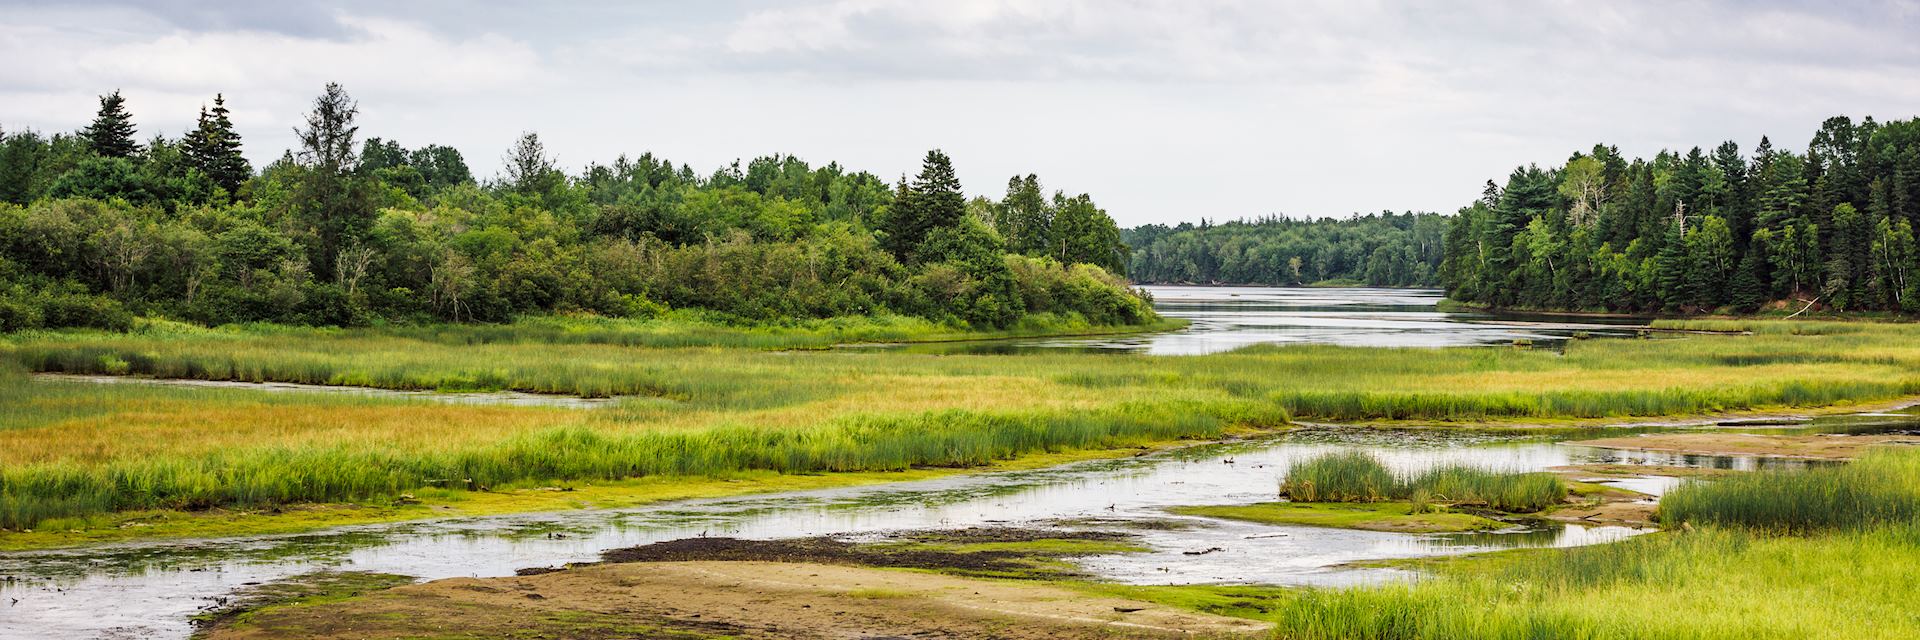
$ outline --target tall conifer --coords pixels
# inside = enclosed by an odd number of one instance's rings
[[[139,152],[140,146],[135,140],[135,128],[119,89],[110,94],[100,96],[100,108],[95,119],[82,133],[95,153],[104,157],[128,158]]]

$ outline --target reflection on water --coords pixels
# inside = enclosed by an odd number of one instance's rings
[[[595,560],[606,549],[701,535],[765,538],[882,533],[900,530],[995,525],[1077,527],[1083,521],[1185,520],[1192,528],[1139,532],[1151,551],[1083,559],[1085,569],[1108,580],[1158,584],[1203,583],[1344,584],[1401,576],[1395,571],[1346,569],[1342,565],[1363,560],[1454,554],[1516,546],[1566,546],[1607,541],[1638,533],[1634,529],[1564,527],[1450,537],[1257,524],[1169,515],[1169,506],[1253,503],[1275,499],[1278,483],[1292,464],[1333,451],[1365,451],[1399,471],[1413,472],[1450,463],[1504,470],[1529,470],[1569,464],[1628,461],[1635,454],[1478,434],[1308,429],[1276,438],[1199,447],[1144,457],[876,486],[680,502],[633,509],[553,513],[353,527],[319,533],[212,541],[167,541],[75,550],[0,554],[0,589],[0,596],[20,602],[0,611],[0,637],[185,637],[187,615],[247,583],[273,580],[325,568],[390,572],[427,578],[510,575],[515,569]],[[1755,463],[1704,457],[1652,461],[1739,468]],[[1189,556],[1183,552],[1217,548],[1221,551]]]
[[[1630,319],[1599,319],[1570,322],[1563,318],[1438,311],[1442,291],[1404,289],[1144,286],[1154,297],[1156,310],[1165,316],[1191,321],[1190,327],[1179,331],[1140,335],[1019,340],[903,346],[898,348],[921,352],[954,353],[1014,353],[1053,349],[1179,355],[1213,353],[1255,344],[1324,344],[1377,347],[1438,347],[1510,344],[1519,339],[1550,347],[1580,334],[1601,337],[1632,336],[1643,321]]]
[[[1843,464],[1839,461],[1773,457],[1704,455],[1672,452],[1604,449],[1566,445],[1570,448],[1589,450],[1586,454],[1601,463],[1687,467],[1720,469],[1744,471],[1771,470],[1798,470],[1816,466]]]

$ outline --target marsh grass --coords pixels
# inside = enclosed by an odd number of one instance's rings
[[[1873,330],[1873,324],[1864,322],[1742,319],[1662,319],[1651,322],[1649,326],[1659,329],[1729,333],[1751,332],[1759,334],[1812,336],[1817,335],[1841,335]]]
[[[1551,473],[1502,473],[1466,466],[1445,466],[1406,476],[1395,475],[1375,457],[1364,453],[1342,452],[1311,459],[1291,468],[1281,487],[1282,494],[1297,502],[1369,502],[1397,500],[1411,501],[1419,513],[1440,503],[1482,505],[1492,509],[1514,513],[1537,512],[1560,503],[1569,492],[1565,482]]]
[[[1736,526],[1765,532],[1798,533],[1837,529],[1852,529],[1920,521],[1920,451],[1909,449],[1880,449],[1846,465],[1790,471],[1762,471],[1688,483],[1666,494],[1661,500],[1658,517],[1665,526],[1678,526],[1682,524]]]
[[[1312,459],[1294,466],[1289,471],[1281,486],[1281,493],[1296,502],[1373,502],[1393,499],[1400,491],[1401,483],[1384,465],[1371,455],[1355,452],[1340,452]]]
[[[0,528],[28,529],[47,519],[137,509],[256,508],[302,502],[347,502],[394,496],[406,490],[429,486],[479,490],[515,482],[675,476],[717,476],[748,471],[791,473],[901,470],[917,466],[959,467],[980,465],[1029,453],[1128,446],[1190,438],[1218,437],[1234,424],[1283,424],[1285,415],[1245,403],[1174,403],[1152,405],[1126,404],[1091,412],[974,412],[953,410],[902,416],[851,416],[813,427],[773,429],[740,426],[610,433],[584,427],[562,427],[535,431],[487,445],[446,452],[398,451],[376,445],[293,448],[269,447],[213,452],[199,456],[115,460],[106,464],[48,463],[0,469]]]
[[[886,320],[823,321],[796,327],[734,327],[689,316],[642,321],[571,318],[526,319],[510,325],[337,330],[258,325],[209,329],[148,320],[129,335],[75,330],[0,336],[0,449],[12,525],[88,510],[376,499],[432,481],[531,482],[544,477],[620,477],[624,474],[725,473],[729,469],[774,469],[804,472],[964,463],[1084,441],[1084,419],[1115,429],[1098,441],[1165,435],[1125,416],[1151,416],[1178,433],[1188,410],[1215,426],[1255,415],[1322,420],[1519,421],[1676,415],[1883,400],[1920,392],[1920,328],[1878,323],[1849,331],[1755,331],[1756,335],[1577,341],[1563,353],[1506,349],[1378,349],[1319,346],[1257,347],[1208,356],[1168,357],[1105,354],[933,355],[858,349],[768,351],[762,336],[808,331],[892,339],[895,329],[926,339],[941,328]],[[21,371],[128,374],[216,380],[288,382],[414,390],[519,391],[622,398],[614,407],[575,414],[554,410],[454,407],[296,394],[78,387],[27,381]],[[1481,501],[1525,509],[1539,489],[1505,490],[1462,475],[1423,484],[1435,502]]]
[[[1569,549],[1515,552],[1439,565],[1438,574],[1413,584],[1347,589],[1309,589],[1270,604],[1261,615],[1277,622],[1274,637],[1295,640],[1373,639],[1390,640],[1579,638],[1583,639],[1908,638],[1920,632],[1920,618],[1911,615],[1910,604],[1920,593],[1910,569],[1920,562],[1920,529],[1909,525],[1824,534],[1813,538],[1764,536],[1711,527],[1687,534],[1653,534],[1618,543]]]

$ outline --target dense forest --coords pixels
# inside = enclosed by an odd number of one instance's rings
[[[1836,117],[1825,121],[1803,153],[1774,149],[1765,137],[1749,155],[1729,141],[1708,152],[1696,147],[1684,154],[1663,151],[1650,160],[1622,158],[1616,148],[1600,145],[1556,168],[1520,167],[1501,186],[1489,181],[1482,199],[1461,210],[1447,230],[1442,278],[1453,299],[1501,307],[1658,312],[1754,311],[1764,308],[1920,312],[1920,251],[1916,251],[1914,227],[1920,220],[1920,119],[1880,123]]]
[[[358,105],[338,84],[329,84],[297,131],[301,145],[256,172],[245,158],[223,95],[201,111],[197,126],[177,139],[157,136],[140,143],[130,107],[118,92],[103,97],[93,123],[74,134],[0,130],[0,330],[69,326],[126,327],[134,315],[164,316],[211,324],[258,321],[345,326],[385,322],[502,321],[520,314],[573,311],[642,318],[674,309],[694,309],[723,321],[759,322],[852,315],[912,315],[969,327],[1003,327],[1030,322],[1138,323],[1152,319],[1151,307],[1119,278],[1126,252],[1112,219],[1086,195],[1043,194],[1036,176],[1015,177],[1002,200],[965,199],[949,158],[938,150],[927,153],[918,176],[891,184],[873,175],[777,154],[703,174],[649,154],[587,166],[578,176],[561,172],[534,132],[520,136],[497,180],[478,182],[460,151],[437,145],[409,148],[391,139],[358,136]]]
[[[1273,217],[1216,224],[1147,225],[1127,230],[1122,236],[1133,251],[1128,272],[1138,281],[1150,283],[1246,284],[1289,286],[1314,284],[1404,287],[1437,285],[1447,224],[1446,218],[1434,213],[1383,214],[1309,220]]]

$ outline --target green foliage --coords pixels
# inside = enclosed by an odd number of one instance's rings
[[[1453,299],[1495,307],[1641,312],[1751,312],[1768,306],[1819,307],[1843,311],[1909,311],[1913,274],[1920,269],[1911,232],[1920,215],[1901,172],[1920,147],[1920,119],[1882,123],[1837,117],[1826,121],[1804,154],[1776,151],[1764,137],[1751,158],[1743,158],[1736,143],[1723,143],[1710,156],[1697,147],[1684,154],[1662,151],[1650,160],[1627,160],[1607,145],[1574,155],[1565,165],[1544,170],[1530,166],[1515,170],[1502,188],[1489,184],[1488,197],[1461,210],[1446,233],[1443,281]]]
[[[1686,532],[1645,535],[1619,543],[1565,549],[1487,555],[1438,565],[1438,574],[1412,585],[1303,591],[1262,613],[1276,622],[1276,637],[1416,639],[1437,638],[1890,638],[1914,636],[1918,619],[1905,613],[1916,591],[1910,567],[1920,560],[1920,455],[1905,448],[1875,451],[1846,466],[1793,471],[1739,473],[1684,485],[1662,498],[1659,519],[1669,527],[1688,524]]]
[[[1906,609],[1917,592],[1907,574],[1920,557],[1920,533],[1910,524],[1809,538],[1759,536],[1735,530],[1711,529],[1685,534],[1653,534],[1611,544],[1490,555],[1438,566],[1438,574],[1409,584],[1337,589],[1308,589],[1271,601],[1257,616],[1276,622],[1275,637],[1302,640],[1368,639],[1389,640],[1582,638],[1590,640],[1804,638],[1834,639],[1911,637],[1920,627]]]
[[[922,170],[910,184],[903,182],[886,216],[884,226],[886,247],[901,261],[909,264],[921,261],[916,255],[924,241],[937,229],[954,227],[960,223],[966,214],[965,200],[949,157],[938,149],[929,151],[923,162]]]
[[[222,94],[216,94],[213,108],[209,111],[203,106],[195,129],[183,138],[181,146],[188,162],[231,195],[239,193],[241,187],[253,174],[251,165],[240,152],[241,139],[234,129]]]
[[[110,94],[100,96],[100,108],[94,120],[82,133],[94,153],[105,158],[130,158],[141,150],[134,138],[135,129],[125,105],[125,100],[116,89]]]
[[[1340,219],[1299,220],[1278,217],[1218,224],[1146,225],[1125,231],[1126,244],[1132,247],[1128,274],[1141,282],[1291,285],[1343,282],[1376,286],[1432,286],[1437,284],[1446,219],[1435,214],[1396,214],[1388,213]]]
[[[779,155],[734,164],[705,177],[650,154],[587,167],[577,178],[561,173],[534,133],[523,134],[506,158],[503,180],[479,186],[457,150],[435,145],[412,149],[378,136],[359,142],[356,103],[338,84],[328,84],[297,131],[301,148],[251,175],[221,95],[179,142],[160,139],[123,157],[93,153],[85,136],[0,133],[0,198],[26,207],[0,210],[0,255],[12,265],[9,279],[43,292],[58,283],[61,296],[21,295],[5,306],[8,327],[62,326],[42,306],[69,294],[107,296],[118,310],[209,323],[258,322],[358,326],[385,322],[506,321],[525,314],[586,312],[613,317],[649,317],[677,309],[705,310],[722,322],[753,324],[865,315],[910,315],[959,328],[1002,330],[1155,322],[1150,306],[1113,275],[1122,265],[1111,219],[1083,196],[1073,200],[1073,232],[1062,245],[1042,223],[1031,258],[1013,259],[989,212],[969,214],[949,157],[930,151],[921,175],[895,195],[877,177]],[[85,326],[123,325],[121,312]],[[111,95],[114,118],[124,114],[124,102]]]

